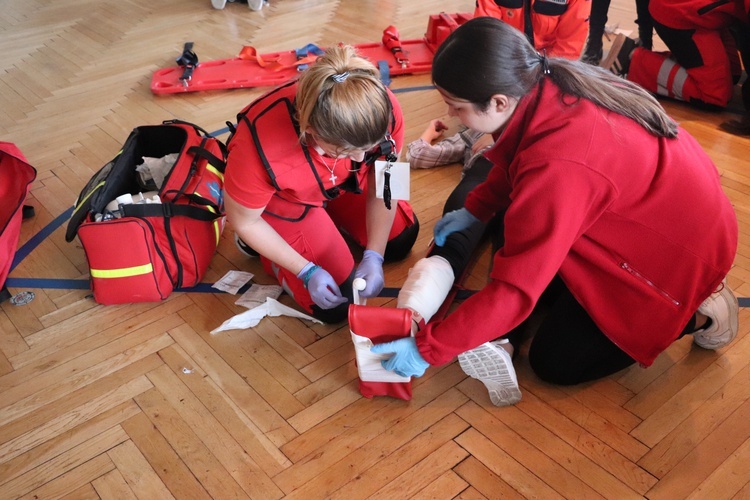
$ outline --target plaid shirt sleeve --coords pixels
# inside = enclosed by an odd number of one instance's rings
[[[467,145],[458,133],[432,145],[420,138],[408,144],[407,149],[407,161],[409,161],[412,169],[422,169],[455,163],[462,161]]]

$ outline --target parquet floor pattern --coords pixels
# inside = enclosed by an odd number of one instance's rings
[[[360,397],[348,324],[316,325],[285,317],[264,319],[256,328],[209,334],[222,321],[243,310],[228,293],[174,293],[165,302],[100,307],[87,291],[64,285],[87,279],[87,266],[81,244],[64,242],[64,224],[56,223],[94,172],[113,157],[133,127],[179,117],[216,132],[263,88],[156,96],[148,89],[153,71],[173,64],[184,42],[192,40],[202,61],[232,57],[246,44],[270,53],[302,46],[379,41],[384,27],[395,24],[404,40],[422,37],[429,13],[472,11],[472,0],[401,2],[393,0],[274,0],[259,13],[233,2],[219,12],[206,0],[58,0],[2,0],[0,7],[0,139],[16,143],[39,171],[29,199],[37,214],[22,225],[21,245],[43,236],[10,277],[44,279],[46,284],[11,289],[12,294],[31,289],[36,298],[24,307],[3,303],[0,309],[0,498],[140,498],[442,498],[750,498],[750,317],[743,307],[738,340],[716,353],[694,348],[688,338],[676,343],[648,369],[635,367],[598,382],[573,388],[545,385],[532,374],[523,353],[516,364],[524,397],[515,407],[493,408],[482,384],[465,376],[456,362],[430,370],[414,383],[413,401]],[[740,248],[729,281],[740,297],[750,296],[750,140],[722,133],[717,124],[737,114],[700,112],[676,103],[664,104],[705,147],[720,168],[724,188],[736,206],[741,230]],[[387,286],[400,287],[409,268],[424,254],[444,200],[459,177],[459,166],[413,172],[413,203],[422,223],[421,236],[407,260],[386,267]],[[407,119],[407,140],[415,139],[430,120],[447,112],[425,75],[394,77],[393,83]],[[204,282],[211,283],[233,268],[253,272],[257,283],[271,283],[256,261],[246,259],[236,251],[229,226]],[[609,23],[632,30],[635,8],[626,0],[613,0]],[[475,290],[484,284],[489,254],[485,249],[465,286]],[[392,299],[380,298],[370,303],[392,306]]]

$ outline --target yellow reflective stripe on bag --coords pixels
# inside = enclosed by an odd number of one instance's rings
[[[146,274],[153,272],[153,267],[151,263],[148,264],[126,268],[108,270],[90,269],[90,275],[94,278],[119,278],[128,277]]]
[[[223,185],[224,177],[223,173],[210,164],[207,164],[206,167],[207,171],[213,173],[216,177],[220,179]]]
[[[221,218],[217,218],[213,223],[215,233],[216,237],[216,245],[219,246],[221,234],[223,227],[221,224]],[[211,205],[206,205],[204,208],[212,213],[216,214],[218,213]],[[202,196],[199,192],[194,192],[194,195],[200,198],[208,200],[212,202],[214,201]],[[222,175],[217,171],[215,172],[219,175]],[[213,168],[209,164],[208,167]],[[223,182],[223,175],[222,180]]]
[[[221,234],[223,227],[221,224],[221,218],[217,218],[213,223],[215,235],[216,235],[216,245],[219,246]],[[210,207],[206,207],[209,211],[213,213],[218,213],[213,208],[209,206]]]

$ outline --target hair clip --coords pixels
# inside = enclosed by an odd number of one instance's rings
[[[331,78],[337,83],[341,83],[343,82],[349,77],[350,73],[348,71],[341,73],[332,75]]]
[[[546,55],[546,49],[543,49],[543,52],[540,54],[538,54],[540,63],[542,64],[542,70],[544,75],[549,75],[551,72],[548,59]]]

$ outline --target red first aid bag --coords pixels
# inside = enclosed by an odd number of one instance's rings
[[[14,144],[0,141],[0,288],[3,288],[11,267],[18,243],[22,218],[23,206],[30,186],[36,177],[36,170],[28,164],[24,156]]]
[[[179,121],[167,121],[160,125],[138,127],[132,131],[119,153],[89,181],[80,194],[67,228],[66,241],[72,241],[77,235],[84,249],[90,270],[90,277],[94,298],[99,304],[110,304],[164,300],[176,288],[192,286],[200,282],[216,250],[224,224],[223,201],[223,175],[227,150],[221,142],[196,125]],[[162,166],[161,170],[143,172],[143,166],[154,159]]]
[[[364,397],[371,398],[375,396],[388,396],[411,401],[412,395],[411,378],[400,376],[383,368],[380,363],[385,356],[371,353],[369,348],[373,345],[393,341],[410,335],[411,331],[412,313],[409,309],[378,307],[354,304],[349,305],[349,325],[355,350],[356,360],[359,376],[359,390]]]

